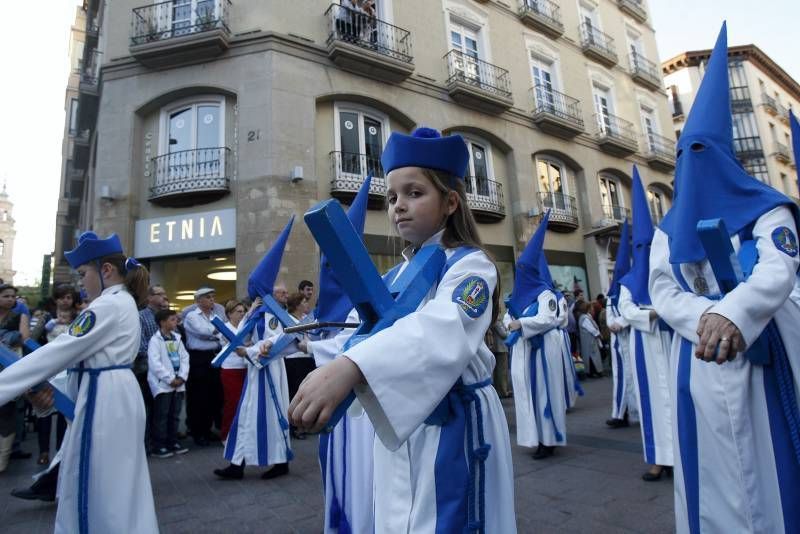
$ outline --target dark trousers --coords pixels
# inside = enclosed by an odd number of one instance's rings
[[[161,393],[155,396],[153,404],[153,445],[154,449],[165,448],[169,448],[177,442],[177,431],[180,413],[183,402],[184,393],[174,391],[167,393]]]
[[[311,357],[303,357],[299,358],[288,358],[284,360],[286,368],[289,394],[289,399],[292,400],[300,385],[307,375],[316,369],[315,360]]]
[[[37,418],[36,427],[38,438],[39,453],[50,453],[50,438],[52,430],[52,425],[53,415],[49,415],[45,417]],[[66,419],[60,412],[55,414],[57,420],[56,431],[56,447],[60,449],[66,428]]]
[[[150,451],[152,444],[152,421],[153,399],[147,379],[147,368],[145,364],[143,373],[139,368],[135,373],[136,378],[140,388],[145,408],[146,419],[145,430],[145,436],[144,440],[146,450]]]
[[[222,422],[222,402],[223,396],[219,370],[211,366],[211,362],[217,351],[207,351],[189,350],[190,364],[188,379],[186,384],[187,416],[187,422],[192,435],[195,439],[207,437],[214,423],[220,429]]]

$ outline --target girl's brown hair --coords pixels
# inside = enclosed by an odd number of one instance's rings
[[[447,217],[441,243],[448,248],[455,248],[463,246],[477,248],[483,251],[495,267],[497,283],[492,295],[492,325],[496,320],[499,313],[499,297],[501,293],[501,282],[499,272],[493,258],[483,244],[478,232],[477,224],[471,211],[468,207],[464,180],[446,172],[422,167],[422,172],[440,193],[442,198],[442,203],[446,203],[448,195],[452,190],[457,194],[458,202],[455,211]]]
[[[307,298],[304,294],[299,292],[294,293],[290,294],[287,300],[287,312],[291,313],[297,310],[304,300],[307,300]]]
[[[124,282],[128,291],[133,297],[136,302],[138,307],[142,307],[146,303],[148,295],[150,278],[148,269],[140,264],[136,267],[126,271],[126,263],[127,257],[123,254],[113,254],[99,259],[100,267],[104,263],[108,263],[115,267],[120,274],[124,278]]]

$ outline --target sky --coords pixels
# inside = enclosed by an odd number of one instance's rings
[[[13,268],[18,271],[13,281],[19,285],[33,284],[40,279],[43,254],[51,253],[54,246],[55,219],[60,178],[65,89],[69,69],[68,48],[70,29],[78,0],[47,1],[47,9],[36,9],[35,39],[30,24],[6,24],[0,35],[0,46],[5,83],[0,84],[0,101],[6,102],[3,120],[6,127],[0,130],[0,181],[6,181],[8,193],[15,205],[13,214],[17,233],[14,247]],[[729,45],[755,44],[795,79],[800,81],[800,58],[793,38],[800,25],[800,0],[647,0],[657,39],[659,59],[663,61],[685,51],[712,48],[723,19],[727,19]],[[8,2],[4,7],[6,20],[17,21],[31,20],[30,2]]]

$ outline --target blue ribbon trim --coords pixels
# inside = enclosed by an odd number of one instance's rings
[[[696,413],[691,392],[692,343],[685,339],[681,339],[677,377],[677,424],[681,463],[690,534],[700,534],[699,489],[699,456]]]
[[[615,333],[614,338],[614,349],[616,365],[616,372],[614,377],[616,382],[616,388],[613,417],[621,420],[624,416],[622,405],[625,375],[622,356],[620,352],[619,339]]]
[[[650,398],[650,394],[646,363],[644,353],[642,336],[639,330],[633,329],[635,350],[636,369],[639,385],[639,395],[641,406],[641,411],[640,418],[643,437],[644,453],[646,463],[652,464],[656,464],[656,455]]]

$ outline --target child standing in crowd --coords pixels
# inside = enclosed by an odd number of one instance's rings
[[[160,458],[170,457],[174,454],[183,454],[189,451],[178,441],[177,431],[189,369],[189,355],[181,341],[181,337],[177,330],[178,316],[176,311],[167,309],[158,311],[155,316],[159,329],[150,339],[148,349],[148,366],[147,379],[154,401],[153,434],[153,456]]]
[[[70,369],[66,392],[76,401],[75,418],[68,428],[61,451],[56,532],[89,532],[115,532],[122,528],[129,533],[150,533],[158,531],[149,475],[143,443],[145,415],[139,387],[130,369],[138,348],[140,334],[137,303],[145,298],[149,279],[148,271],[134,259],[125,257],[119,238],[115,235],[102,239],[92,232],[86,232],[79,237],[77,248],[64,254],[70,266],[78,272],[83,287],[91,303],[70,326],[69,335],[60,336],[0,373],[0,404],[7,402],[64,369]],[[33,395],[33,402],[46,406],[48,394]]]
[[[588,301],[579,301],[575,307],[578,318],[581,348],[581,354],[586,365],[586,374],[590,377],[602,377],[603,369],[601,349],[602,341],[600,330],[597,324],[590,313],[592,306]]]
[[[373,495],[376,525],[384,531],[417,533],[478,531],[516,533],[512,466],[508,429],[500,400],[490,381],[495,359],[482,340],[497,311],[497,269],[482,248],[474,220],[466,202],[464,180],[469,157],[466,144],[459,135],[443,137],[435,130],[420,128],[411,135],[393,133],[381,158],[387,181],[388,217],[402,238],[411,244],[403,252],[405,261],[391,278],[398,276],[422,245],[441,244],[448,258],[445,273],[417,310],[398,320],[394,325],[362,341],[312,373],[303,382],[289,408],[290,420],[302,430],[318,431],[326,425],[334,409],[354,388],[380,439],[375,444]]]

